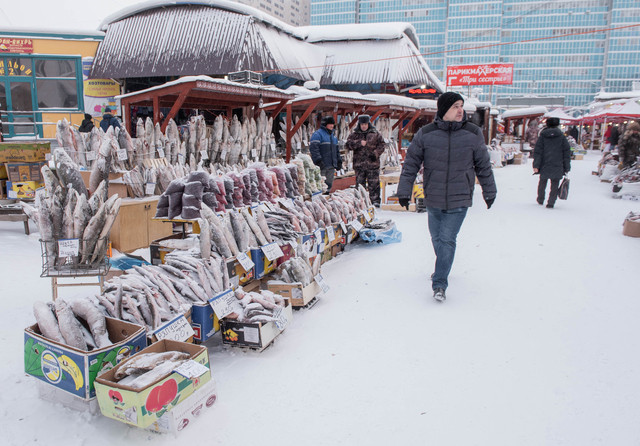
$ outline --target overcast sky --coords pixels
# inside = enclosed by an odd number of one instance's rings
[[[0,4],[0,30],[7,27],[27,28],[34,31],[54,29],[63,30],[96,30],[105,17],[127,6],[143,2],[140,0],[2,0]]]

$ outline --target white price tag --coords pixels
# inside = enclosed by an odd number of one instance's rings
[[[349,222],[349,225],[358,232],[363,228],[363,225],[358,220],[354,219],[353,221]]]
[[[251,156],[254,158],[258,157],[257,156],[257,151],[256,149],[252,149],[251,152]]]
[[[165,153],[163,148],[162,147],[158,147],[157,149],[158,157],[161,158],[165,158]]]
[[[346,224],[345,226],[344,222],[340,222],[340,226],[343,232],[343,234],[346,234],[348,232],[347,229]]]
[[[331,242],[335,241],[335,232],[333,226],[330,225],[326,227],[327,234],[329,242]]]
[[[347,235],[347,242],[349,245],[352,241],[353,239],[353,235],[350,231]]]
[[[223,150],[221,153],[220,159],[225,160],[227,155],[227,150]]]
[[[235,306],[239,304],[232,290],[230,289],[219,294],[213,298],[209,300],[209,303],[218,318],[221,319],[230,314],[235,312]]]
[[[270,146],[272,150],[275,150],[276,146],[276,144],[274,143],[270,143]]]
[[[156,183],[146,183],[145,190],[145,194],[148,195],[153,195],[155,192]]]
[[[17,199],[18,197],[17,191],[12,190],[8,190],[7,194],[9,199]]]
[[[368,211],[364,210],[363,212],[362,210],[362,214],[367,222],[370,222],[372,219]]]
[[[77,256],[79,252],[79,239],[63,239],[58,241],[58,257],[70,257]]]
[[[260,342],[260,333],[258,328],[251,327],[249,326],[245,326],[244,329],[244,341],[248,343],[257,344]]]
[[[296,143],[297,150],[301,150],[301,143],[299,142]]]
[[[321,274],[320,273],[314,277],[315,280],[321,288],[323,293],[327,293],[329,290],[330,289],[328,284],[326,282]]]
[[[188,360],[173,370],[177,373],[188,379],[198,378],[210,370],[210,369],[194,360]]]
[[[246,272],[250,271],[255,265],[255,263],[249,257],[246,253],[241,253],[237,255],[237,259],[245,271]]]
[[[90,152],[86,152],[86,160],[89,161],[93,161],[97,159],[97,152],[93,151],[88,151]]]
[[[203,160],[205,160],[209,159],[209,158],[208,154],[206,150],[201,150],[200,152],[202,161]]]
[[[296,248],[297,250],[298,244],[296,240],[290,240],[288,243],[292,248],[294,251],[295,252]]]
[[[180,153],[180,154],[176,155],[178,156],[178,162],[182,165],[184,165],[185,161],[185,155]]]
[[[303,141],[303,144],[306,146],[308,146],[308,142],[305,138]]]
[[[51,153],[46,153],[45,156],[45,160],[48,161],[52,159],[52,157]]]
[[[52,159],[48,161],[48,165],[50,169],[54,169],[55,171],[56,167],[55,163],[53,159]]]
[[[295,209],[295,207],[292,199],[284,198],[280,200],[280,202],[286,209],[294,211]]]
[[[184,315],[180,315],[153,332],[158,340],[168,339],[181,342],[185,341],[195,334],[193,329]]]
[[[275,320],[275,324],[281,332],[286,327],[289,322],[288,314],[286,312],[284,307],[278,306],[273,310],[273,316]]]
[[[126,149],[120,149],[118,150],[117,151],[117,158],[122,161],[127,159],[128,158]]]
[[[267,260],[272,261],[278,259],[284,255],[280,247],[276,242],[273,242],[262,246],[261,248]]]
[[[270,203],[265,202],[261,202],[259,205],[259,208],[264,212],[269,212],[273,210],[270,207]]]

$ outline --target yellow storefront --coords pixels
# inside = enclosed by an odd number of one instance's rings
[[[104,36],[100,31],[91,34],[20,32],[10,32],[0,31],[0,118],[2,122],[2,132],[5,139],[55,138],[56,123],[63,118],[78,126],[83,119],[85,111],[97,118],[101,116],[103,109],[92,97],[86,97],[87,93],[95,92],[110,96],[119,94],[119,86],[110,80],[86,80],[97,49]]]

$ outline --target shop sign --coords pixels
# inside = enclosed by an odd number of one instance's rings
[[[0,75],[17,76],[30,76],[32,73],[32,68],[30,63],[26,65],[18,62],[17,60],[12,60],[12,58],[8,58],[6,68],[3,60],[0,60]]]
[[[452,86],[487,85],[509,85],[513,83],[513,64],[485,64],[481,65],[474,65],[452,66],[447,66],[447,85]]]
[[[33,39],[9,38],[0,38],[0,53],[33,53]]]

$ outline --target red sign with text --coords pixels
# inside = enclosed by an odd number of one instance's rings
[[[33,53],[33,39],[11,38],[0,38],[0,53]]]
[[[453,66],[447,67],[447,85],[452,86],[485,85],[504,85],[513,83],[513,64],[486,64],[482,65],[475,65]]]

